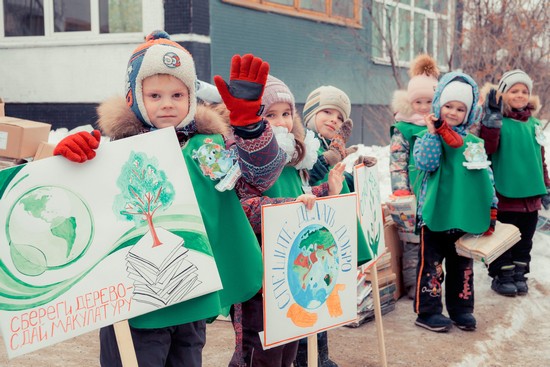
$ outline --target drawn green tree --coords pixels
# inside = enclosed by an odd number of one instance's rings
[[[132,152],[128,160],[121,168],[121,172],[117,180],[117,185],[122,192],[115,197],[113,206],[115,213],[126,220],[134,221],[137,226],[146,220],[153,240],[153,248],[162,244],[157,235],[153,222],[153,217],[158,210],[165,210],[172,204],[175,194],[173,185],[169,182],[165,172],[158,169],[158,163],[156,159],[147,157],[144,153],[140,153]]]

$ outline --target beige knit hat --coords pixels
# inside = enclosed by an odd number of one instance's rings
[[[315,124],[315,115],[320,111],[324,109],[335,109],[341,113],[344,121],[350,118],[351,110],[351,103],[349,98],[345,92],[333,86],[321,86],[310,93],[305,103],[303,113],[303,118],[305,126],[313,131],[317,131]]]

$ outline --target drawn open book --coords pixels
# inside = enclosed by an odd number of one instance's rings
[[[419,236],[415,234],[416,216],[416,198],[414,195],[402,196],[395,196],[391,195],[388,202],[386,203],[392,218],[398,228],[398,235],[402,241],[413,242],[419,242]]]
[[[459,255],[489,264],[496,259],[521,239],[521,235],[519,229],[512,224],[502,223],[497,220],[494,233],[488,236],[468,234],[464,235],[456,241],[456,250]]]

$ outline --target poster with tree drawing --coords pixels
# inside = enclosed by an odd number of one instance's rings
[[[175,132],[169,128],[101,145],[96,158],[83,164],[76,164],[62,157],[53,157],[0,171],[0,308],[0,327],[9,357],[15,357],[110,324],[215,292],[222,287],[197,201]]]
[[[363,164],[354,167],[354,182],[356,191],[358,196],[357,209],[361,226],[368,244],[372,251],[374,258],[362,266],[367,268],[375,263],[378,257],[384,253],[385,249],[384,228],[382,206],[381,202],[379,181],[377,175],[378,166],[368,167]]]
[[[356,319],[357,220],[355,194],[347,194],[334,197],[318,198],[313,209],[309,212],[301,202],[262,206],[264,275],[264,331],[261,337],[265,348],[269,348],[329,329],[344,325]]]

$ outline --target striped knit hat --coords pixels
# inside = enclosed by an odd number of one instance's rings
[[[143,102],[142,83],[145,78],[159,74],[165,74],[173,76],[181,80],[187,86],[189,93],[189,111],[187,116],[175,127],[179,129],[190,123],[194,118],[197,103],[196,98],[196,75],[194,62],[190,53],[184,48],[175,42],[171,41],[169,35],[163,31],[154,31],[146,37],[146,41],[135,49],[128,63],[126,78],[126,98],[127,104],[134,113],[143,124],[152,127],[153,125],[149,119]]]
[[[333,86],[321,86],[310,93],[304,105],[303,116],[305,126],[313,131],[317,131],[315,124],[315,115],[320,111],[324,109],[335,109],[341,113],[344,121],[350,118],[351,110],[351,103],[349,98],[345,92]]]
[[[498,87],[498,91],[501,93],[506,93],[512,86],[516,84],[521,83],[527,86],[530,95],[532,93],[532,89],[533,85],[532,79],[523,71],[519,69],[514,69],[516,70],[509,71],[503,74],[499,82]]]

